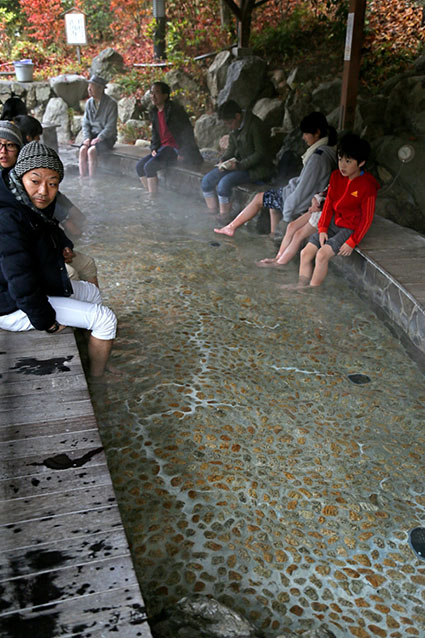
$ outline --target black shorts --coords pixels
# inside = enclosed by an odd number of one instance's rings
[[[325,245],[329,245],[335,254],[336,255],[341,247],[353,233],[354,230],[343,227],[337,226],[332,219],[329,225],[327,233],[328,235],[328,239],[325,243]],[[320,249],[319,233],[318,232],[309,237],[308,241],[313,244]]]

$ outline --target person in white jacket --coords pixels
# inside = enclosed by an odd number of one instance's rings
[[[257,193],[253,199],[239,214],[234,220],[222,228],[213,229],[217,233],[232,237],[237,229],[255,216],[263,206],[270,209],[270,234],[274,234],[282,217],[286,223],[296,219],[307,210],[314,195],[326,189],[331,173],[336,167],[336,150],[337,134],[334,128],[328,124],[325,115],[320,112],[312,112],[303,119],[300,125],[302,136],[308,147],[302,158],[303,168],[299,176],[292,178],[285,187]]]

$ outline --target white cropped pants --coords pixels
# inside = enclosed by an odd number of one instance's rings
[[[69,297],[48,297],[49,302],[56,311],[56,321],[61,325],[86,329],[91,331],[93,337],[103,340],[115,339],[117,322],[115,314],[107,307],[103,305],[99,289],[94,284],[84,281],[71,281],[74,293]],[[27,315],[21,309],[0,317],[0,329],[12,331],[24,331],[34,329]]]

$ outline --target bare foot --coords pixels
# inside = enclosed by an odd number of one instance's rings
[[[230,224],[226,226],[225,226],[222,228],[215,228],[214,231],[215,233],[222,234],[226,235],[232,238],[235,232],[235,230]]]
[[[267,258],[254,263],[258,266],[256,267],[265,268],[281,267],[285,266],[285,264],[281,264],[277,262],[276,258]]]
[[[309,280],[305,277],[300,277],[297,283],[293,284],[285,284],[280,286],[281,289],[292,290],[300,290],[305,289],[309,287]]]
[[[105,372],[108,373],[112,374],[116,376],[125,376],[125,374],[124,372],[120,370],[115,366],[108,362],[105,368]]]

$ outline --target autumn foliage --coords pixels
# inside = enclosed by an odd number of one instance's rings
[[[63,12],[62,4],[60,0],[20,0],[20,5],[23,17],[26,25],[25,30],[29,39],[34,39],[41,42],[46,46],[56,42],[62,44],[64,39],[63,30],[63,19],[60,17]]]
[[[13,60],[32,57],[36,63],[36,78],[69,71],[86,72],[94,56],[109,45],[121,53],[129,70],[136,63],[153,61],[153,31],[152,0],[16,0],[3,0],[0,10],[0,34],[2,42],[0,64],[4,66]],[[288,48],[277,51],[276,59],[284,60],[285,49],[288,56],[295,56],[304,39],[306,49],[313,35],[317,35],[325,49],[334,50],[337,42],[339,47],[343,46],[348,0],[267,0],[252,12],[251,43],[258,48],[258,52],[273,59],[273,52],[267,44],[273,41],[273,31],[284,30],[283,46]],[[424,9],[422,0],[368,0],[367,5],[364,48],[366,53],[363,70],[372,73],[409,60],[423,48],[425,40]],[[220,0],[166,0],[167,36],[167,59],[176,64],[186,64],[189,58],[221,49],[235,42],[236,32],[235,18],[231,13],[223,23]],[[86,13],[89,44],[81,50],[83,58],[79,68],[76,62],[75,48],[66,45],[63,13],[75,5]],[[291,49],[288,36],[296,39]]]

